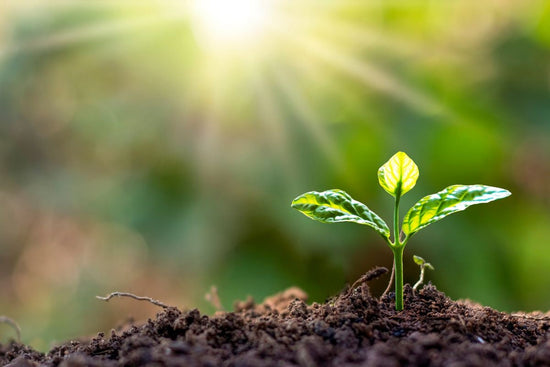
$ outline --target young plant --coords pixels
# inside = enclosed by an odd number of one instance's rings
[[[390,230],[387,224],[364,204],[355,200],[344,191],[337,189],[320,192],[312,191],[299,196],[291,202],[293,207],[312,219],[326,223],[353,222],[371,227],[386,241],[394,255],[395,281],[395,300],[396,310],[403,310],[403,251],[410,238],[420,230],[437,221],[451,214],[463,210],[472,205],[489,202],[509,196],[511,192],[500,188],[482,185],[456,185],[450,186],[439,192],[425,197],[419,201],[408,211],[399,229],[399,206],[401,197],[414,187],[419,176],[418,166],[404,152],[398,152],[378,170],[378,177],[380,185],[394,198],[393,240],[390,239]]]
[[[415,255],[413,255],[413,260],[416,264],[420,266],[420,273],[419,280],[414,284],[413,288],[413,292],[415,292],[418,287],[424,282],[424,276],[426,267],[432,271],[436,269],[429,263],[425,261],[422,257]]]

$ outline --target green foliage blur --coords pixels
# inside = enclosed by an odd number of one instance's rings
[[[295,284],[308,292],[311,301],[323,301],[375,265],[391,267],[392,253],[374,232],[352,224],[327,226],[308,220],[289,207],[292,199],[304,191],[341,188],[391,222],[391,198],[377,185],[376,169],[399,150],[406,151],[421,168],[418,184],[403,200],[402,208],[410,207],[423,196],[453,184],[485,184],[510,189],[512,197],[457,214],[418,234],[405,251],[405,282],[416,283],[418,272],[411,255],[418,254],[438,268],[426,277],[453,298],[468,298],[503,311],[550,309],[550,48],[550,3],[546,1],[317,1],[297,0],[271,9],[276,15],[265,38],[237,47],[205,45],[194,25],[193,16],[179,1],[9,1],[0,3],[0,313],[19,321],[25,342],[45,351],[56,342],[113,329],[131,317],[139,321],[155,315],[156,307],[135,301],[116,299],[104,304],[94,298],[116,290],[146,295],[181,307],[215,311],[203,297],[214,284],[225,308],[250,294],[258,301]],[[8,327],[0,324],[0,344],[14,335]],[[388,279],[373,282],[372,291],[380,295]]]

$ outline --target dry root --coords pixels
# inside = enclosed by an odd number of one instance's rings
[[[115,297],[126,297],[141,301],[146,301],[152,304],[160,307],[165,309],[171,307],[171,306],[165,304],[160,301],[147,297],[138,296],[131,293],[123,292],[114,292],[105,297],[96,296],[96,298],[107,302],[112,298]]]
[[[224,309],[219,298],[217,286],[212,285],[209,292],[205,294],[205,300],[209,302],[216,310],[217,311],[224,311]]]
[[[363,275],[353,283],[351,287],[348,289],[348,293],[352,291],[356,288],[364,283],[368,282],[380,277],[388,272],[388,269],[384,267],[375,267],[367,272],[367,273]]]
[[[18,342],[21,342],[21,330],[18,324],[13,320],[5,316],[0,316],[0,323],[3,323],[8,325],[12,327],[16,333]]]
[[[385,290],[380,297],[381,299],[389,293],[393,284],[395,273],[395,262],[393,262],[392,265],[392,270],[388,284],[387,288]]]

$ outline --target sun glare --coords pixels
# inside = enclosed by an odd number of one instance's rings
[[[202,40],[212,43],[229,45],[247,42],[258,38],[264,29],[269,15],[269,11],[266,0],[195,0],[193,6],[193,16],[196,30]]]

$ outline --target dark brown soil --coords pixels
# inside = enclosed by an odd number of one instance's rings
[[[363,282],[354,288],[349,288],[325,303],[308,305],[304,301],[305,295],[298,289],[290,289],[257,305],[250,301],[237,304],[235,312],[219,313],[209,318],[196,310],[182,311],[169,307],[142,326],[132,326],[124,331],[112,332],[109,337],[101,333],[94,339],[83,342],[70,342],[54,348],[46,355],[39,353],[26,346],[15,343],[0,346],[0,364],[11,366],[213,366],[251,367],[256,366],[385,366],[550,366],[549,320],[543,315],[511,315],[466,302],[452,301],[430,284],[414,295],[409,285],[405,287],[406,309],[396,313],[391,295],[379,300],[370,295],[367,284]]]

